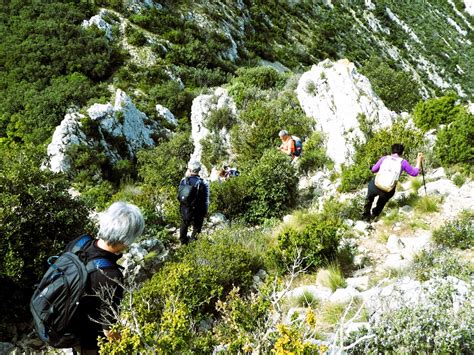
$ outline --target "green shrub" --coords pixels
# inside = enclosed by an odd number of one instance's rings
[[[428,99],[428,100],[419,102],[415,107],[413,111],[413,119],[416,126],[425,132],[432,128],[437,129],[442,124],[447,124],[453,121],[460,109],[460,107],[456,105],[457,98],[455,94],[451,94],[438,98]]]
[[[132,294],[133,304],[123,307],[130,312],[123,315],[130,323],[117,326],[119,331],[127,335],[118,342],[111,342],[102,345],[102,350],[106,349],[110,352],[117,351],[145,352],[151,348],[164,353],[186,352],[191,353],[209,353],[211,342],[206,336],[204,331],[198,332],[192,327],[193,323],[206,319],[216,310],[216,302],[230,293],[235,286],[246,292],[250,287],[253,281],[252,277],[263,265],[260,257],[239,238],[233,238],[231,233],[214,234],[212,242],[203,238],[178,251],[173,261],[169,262],[157,273]],[[133,329],[138,329],[135,336]]]
[[[323,265],[336,257],[340,236],[339,230],[342,226],[335,221],[319,216],[316,220],[306,226],[302,231],[298,231],[291,229],[284,230],[278,237],[278,245],[275,251],[275,255],[278,261],[281,270],[285,270],[288,266],[292,265],[299,255],[302,260],[302,266],[307,266],[315,269]]]
[[[234,125],[235,121],[235,116],[232,111],[229,107],[224,107],[210,112],[209,116],[205,120],[204,125],[211,131],[219,131],[224,128],[228,131]]]
[[[459,218],[446,224],[440,228],[433,231],[433,240],[438,244],[447,247],[465,249],[472,248],[474,245],[474,225],[472,213],[466,213]]]
[[[201,161],[206,167],[210,171],[214,167],[221,167],[223,162],[227,161],[229,156],[225,145],[219,133],[212,133],[201,140],[202,152],[202,156]]]
[[[264,219],[276,217],[280,219],[287,211],[295,206],[297,194],[297,185],[298,179],[294,168],[290,164],[288,157],[275,150],[267,150],[249,172],[247,182],[248,192],[248,209],[243,217],[249,222],[260,222]],[[246,166],[250,168],[250,164]],[[243,171],[242,175],[246,174]]]
[[[453,121],[448,125],[439,131],[437,135],[434,151],[436,157],[442,165],[460,164],[465,165],[470,165],[474,160],[474,116],[463,108],[458,110],[457,114],[453,117]]]
[[[40,169],[44,156],[40,149],[30,146],[20,150],[11,145],[8,150],[2,150],[0,156],[0,255],[0,281],[2,285],[0,293],[0,323],[4,324],[13,320],[26,322],[31,316],[28,310],[28,301],[32,294],[34,285],[38,282],[46,270],[48,257],[62,250],[66,243],[90,229],[87,209],[80,200],[72,198],[68,191],[70,185],[62,174],[54,174],[49,171]]]
[[[324,141],[323,137],[321,133],[316,131],[311,134],[308,140],[304,141],[303,146],[303,153],[299,160],[298,165],[299,170],[306,174],[310,173],[322,168],[322,167],[330,162],[330,160],[326,154],[326,149],[324,145]]]
[[[383,101],[388,108],[397,112],[407,111],[411,111],[415,105],[421,98],[420,92],[418,84],[411,75],[400,69],[391,67],[386,61],[379,57],[372,56],[369,60],[365,61],[360,69],[361,73],[365,75],[370,81],[376,93]]]
[[[413,264],[410,273],[417,279],[421,281],[426,281],[436,277],[443,278],[451,276],[463,279],[468,279],[470,272],[467,264],[463,263],[458,256],[448,249],[440,248],[435,248],[433,249],[424,250],[415,256]]]
[[[440,199],[428,196],[423,196],[423,197],[416,199],[414,203],[417,210],[423,213],[429,213],[436,212],[439,210],[439,206],[441,202],[441,200]]]
[[[147,39],[143,32],[129,25],[130,26],[127,26],[125,30],[125,34],[127,39],[127,42],[131,45],[139,47],[143,46],[147,44]]]
[[[428,295],[424,300],[416,305],[403,303],[399,309],[384,313],[377,321],[371,320],[370,329],[359,332],[346,342],[346,346],[365,335],[369,336],[350,351],[356,354],[400,353],[455,354],[469,354],[474,350],[474,339],[471,334],[474,326],[474,319],[472,315],[472,288],[465,296],[463,302],[452,296],[456,289],[450,283],[442,280],[430,285],[431,289],[428,293],[425,286],[425,291]]]
[[[281,94],[276,98],[268,101],[264,100],[250,101],[245,110],[240,112],[240,118],[241,122],[233,127],[231,131],[231,143],[237,154],[237,159],[240,164],[247,162],[258,160],[266,149],[275,149],[282,144],[277,133],[282,129],[286,129],[292,134],[304,139],[311,131],[312,120],[304,114],[299,105],[296,97],[294,93],[286,92]]]
[[[249,87],[256,87],[260,89],[266,90],[272,88],[285,82],[285,76],[281,74],[276,70],[270,67],[265,67],[242,68],[237,69],[236,73],[237,77],[232,81],[237,82],[241,82],[244,86]]]
[[[326,273],[322,273],[323,277],[320,279],[323,286],[330,288],[332,292],[336,291],[339,288],[343,288],[347,286],[343,273],[340,266],[334,262],[330,262],[327,267]]]

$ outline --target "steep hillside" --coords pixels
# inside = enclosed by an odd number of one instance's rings
[[[95,215],[115,201],[125,200],[138,206],[146,219],[145,233],[124,256],[127,302],[123,302],[116,330],[122,333],[120,341],[100,341],[103,353],[328,353],[471,353],[474,349],[472,332],[473,278],[474,46],[474,8],[471,0],[421,1],[369,0],[343,1],[105,0],[93,1],[12,1],[2,4],[0,35],[0,252],[0,352],[50,350],[33,335],[27,303],[45,268],[47,256],[59,253],[67,242],[81,233],[96,234]],[[373,176],[370,168],[395,143],[405,144],[404,158],[413,164],[419,151],[426,157],[419,178],[401,178],[397,191],[377,221],[361,220],[367,184]],[[191,159],[202,161],[201,176],[210,182],[211,201],[202,234],[188,246],[179,244],[180,207],[176,199],[179,184]],[[303,140],[303,155],[294,161],[278,150],[282,128]],[[221,175],[224,165],[239,169],[240,174],[226,179]]]

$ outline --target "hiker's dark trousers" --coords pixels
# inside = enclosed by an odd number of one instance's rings
[[[387,192],[380,190],[375,184],[374,179],[369,182],[368,187],[367,199],[364,210],[364,217],[375,217],[379,216],[387,202],[392,198],[395,192],[396,188],[394,187],[391,191]],[[371,210],[373,202],[376,196],[379,196],[375,207]]]
[[[188,229],[190,225],[193,225],[193,231],[191,237],[191,239],[196,238],[196,235],[200,233],[203,225],[204,218],[204,214],[200,213],[190,210],[188,207],[182,206],[180,207],[182,220],[180,227],[180,239],[181,243],[186,244],[190,241],[187,235]]]

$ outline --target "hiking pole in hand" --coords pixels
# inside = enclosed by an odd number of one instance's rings
[[[425,193],[425,197],[427,194],[427,193],[425,181],[424,170],[423,165],[423,161],[421,161],[420,167],[421,165],[422,176]]]

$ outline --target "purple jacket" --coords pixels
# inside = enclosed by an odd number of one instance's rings
[[[410,176],[416,176],[419,174],[420,170],[419,168],[413,167],[409,164],[407,160],[403,159],[401,165],[402,172],[403,171],[407,172]],[[374,173],[378,172],[383,161],[386,157],[387,156],[382,156],[379,160],[370,170]],[[391,154],[395,157],[398,157],[398,154]]]

